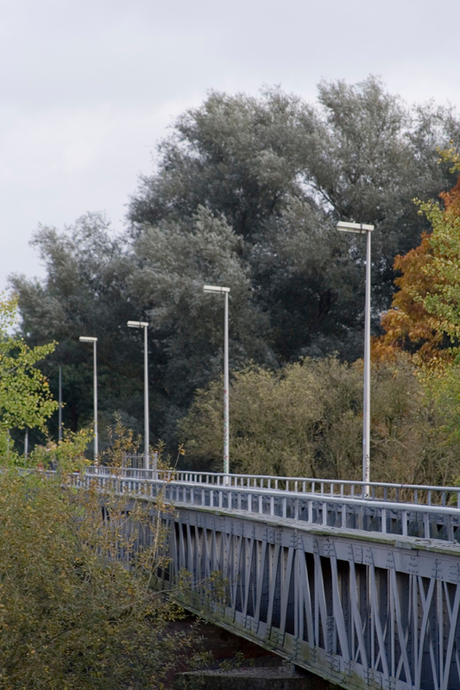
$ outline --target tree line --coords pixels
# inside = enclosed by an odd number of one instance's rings
[[[414,196],[424,204],[455,185],[457,173],[438,151],[460,147],[460,121],[454,110],[429,104],[410,106],[387,91],[379,80],[371,76],[362,83],[322,82],[318,88],[318,103],[310,104],[279,89],[268,89],[255,96],[211,93],[201,106],[187,111],[177,119],[170,136],[158,145],[154,172],[141,177],[139,187],[130,200],[125,232],[115,236],[103,214],[88,213],[64,230],[41,226],[32,240],[48,272],[43,281],[13,275],[10,283],[18,295],[22,334],[31,347],[55,340],[58,344],[41,367],[56,395],[58,365],[63,365],[64,424],[75,430],[92,419],[90,354],[77,342],[80,335],[98,336],[101,427],[121,408],[124,422],[139,431],[143,428],[142,345],[137,334],[125,327],[128,319],[148,320],[152,442],[162,438],[172,449],[188,424],[184,422],[198,390],[213,390],[222,368],[223,305],[202,293],[204,283],[230,286],[230,365],[235,383],[257,370],[284,382],[302,361],[310,367],[348,367],[362,356],[364,287],[364,248],[359,238],[335,232],[338,219],[374,224],[372,264],[373,277],[372,310],[374,335],[381,335],[380,317],[390,309],[399,268],[394,259],[416,249],[422,232],[430,232],[430,218],[420,214]]]

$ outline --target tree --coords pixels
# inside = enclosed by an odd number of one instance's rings
[[[421,212],[426,215],[432,226],[432,233],[429,239],[430,248],[432,252],[431,260],[426,264],[425,273],[432,282],[432,289],[423,297],[423,304],[428,313],[434,316],[439,321],[439,329],[446,334],[458,352],[458,343],[460,335],[460,289],[458,279],[460,268],[460,178],[456,186],[448,193],[442,195],[445,206],[444,210],[437,204],[430,202],[420,204]]]
[[[385,356],[396,350],[406,349],[414,354],[416,361],[425,364],[434,360],[446,363],[452,362],[458,351],[457,344],[460,332],[460,293],[458,289],[458,274],[460,267],[460,179],[451,191],[440,195],[444,202],[444,208],[432,202],[420,203],[420,213],[425,214],[432,226],[432,233],[423,233],[421,245],[402,256],[396,256],[394,266],[402,275],[394,281],[399,290],[393,297],[392,308],[382,316],[381,324],[386,333],[374,343],[374,353]]]
[[[46,267],[47,275],[45,281],[30,280],[23,276],[11,276],[11,283],[18,295],[19,307],[22,318],[22,332],[30,345],[43,344],[53,337],[58,343],[54,352],[43,365],[57,398],[58,366],[62,365],[63,377],[64,425],[74,431],[92,421],[92,358],[90,349],[78,342],[80,335],[98,336],[98,367],[101,417],[101,430],[108,423],[110,414],[119,409],[119,399],[125,399],[124,412],[131,425],[141,431],[143,415],[142,382],[142,345],[126,326],[127,319],[143,318],[143,310],[126,291],[126,279],[132,269],[128,252],[120,238],[114,237],[107,220],[99,214],[86,214],[63,232],[51,227],[40,227],[34,236],[33,243]],[[156,365],[154,355],[150,352],[153,372]],[[160,407],[157,398],[153,395],[153,405]],[[53,426],[57,431],[57,420]]]
[[[154,225],[164,218],[190,218],[200,204],[216,215],[222,214],[240,239],[240,253],[253,286],[256,305],[269,316],[273,349],[280,361],[294,360],[301,354],[323,354],[337,349],[352,360],[363,326],[360,318],[363,295],[362,265],[364,248],[352,238],[339,238],[334,229],[337,218],[375,223],[374,261],[378,276],[373,294],[376,311],[388,308],[393,290],[393,257],[413,247],[426,224],[417,213],[412,200],[415,195],[426,200],[439,193],[452,178],[446,165],[438,166],[437,146],[445,146],[449,140],[460,141],[459,123],[451,111],[426,106],[410,110],[396,97],[387,94],[379,81],[372,77],[353,87],[341,82],[319,84],[319,110],[279,90],[265,90],[260,98],[213,93],[200,108],[190,110],[178,119],[172,137],[161,143],[156,174],[143,177],[141,187],[130,203],[130,217],[135,237],[142,234],[146,225]]]
[[[36,347],[32,349],[28,347],[24,340],[11,336],[7,333],[14,323],[16,314],[16,300],[1,294],[0,299],[0,453],[5,453],[9,448],[9,435],[11,430],[37,427],[43,430],[46,422],[57,406],[50,393],[48,382],[36,365],[41,360],[53,351],[54,347],[53,343]]]
[[[99,337],[101,376],[101,413],[108,416],[120,407],[120,399],[134,429],[142,430],[142,356],[138,337],[123,326],[128,319],[149,320],[152,440],[161,437],[174,446],[176,422],[188,410],[195,388],[205,386],[221,367],[222,304],[201,294],[203,283],[227,283],[230,288],[231,367],[239,369],[251,360],[264,367],[278,367],[306,356],[320,357],[337,352],[342,359],[353,362],[362,351],[364,284],[363,275],[364,243],[335,231],[337,218],[375,223],[373,312],[375,330],[380,312],[388,308],[393,290],[393,261],[396,253],[410,249],[428,221],[417,213],[412,200],[416,193],[424,201],[448,186],[451,175],[448,164],[436,165],[438,145],[460,141],[459,124],[452,111],[430,108],[409,109],[399,99],[387,93],[379,81],[373,78],[351,87],[341,82],[320,85],[317,108],[277,89],[266,90],[258,97],[212,93],[200,107],[186,112],[176,121],[171,137],[160,144],[155,174],[143,177],[139,190],[131,199],[127,232],[114,239],[104,218],[89,213],[64,232],[42,227],[34,241],[47,265],[48,277],[41,284],[14,276],[27,343],[47,342],[51,333],[60,342],[53,360],[47,362],[51,382],[56,380],[57,363],[64,364],[66,409],[74,427],[90,418],[90,358],[76,339],[85,331]]]
[[[48,359],[46,369],[57,384],[57,364],[63,364],[64,398],[75,431],[81,414],[83,423],[91,421],[92,359],[78,340],[79,335],[88,334],[98,337],[99,412],[109,423],[109,415],[119,410],[122,399],[125,418],[137,431],[142,431],[143,409],[143,368],[142,345],[137,333],[126,327],[127,319],[144,318],[149,321],[149,377],[151,381],[151,399],[152,441],[161,437],[169,441],[174,437],[176,419],[184,414],[197,385],[204,385],[218,369],[221,357],[219,349],[223,341],[223,306],[202,293],[205,282],[224,282],[231,287],[232,364],[237,364],[249,357],[270,359],[269,346],[265,341],[267,319],[253,308],[249,281],[236,249],[237,239],[227,223],[201,207],[192,218],[181,222],[166,221],[159,227],[150,227],[136,241],[123,246],[121,239],[111,238],[108,224],[99,216],[89,215],[81,218],[63,234],[52,228],[41,228],[33,240],[47,263],[48,277],[45,286],[20,276],[13,277],[12,282],[18,292],[24,330],[32,341],[44,342],[52,330],[60,341],[53,358]]]
[[[428,274],[426,269],[433,256],[429,233],[423,233],[421,244],[403,256],[398,255],[395,259],[394,269],[401,272],[401,276],[395,279],[395,285],[399,288],[393,297],[391,308],[382,315],[380,323],[385,333],[372,343],[373,356],[381,358],[393,357],[394,353],[403,350],[414,354],[416,360],[427,363],[433,359],[452,360],[448,342],[438,319],[427,311],[424,305],[424,298],[434,289],[434,281]]]
[[[0,687],[16,689],[28,687],[38,690],[84,689],[97,688],[111,690],[146,687],[160,689],[168,670],[175,667],[191,642],[191,636],[170,632],[168,625],[181,613],[172,596],[169,600],[151,587],[158,568],[166,567],[164,544],[166,534],[159,519],[150,518],[147,507],[131,499],[128,526],[127,496],[117,497],[115,492],[105,492],[101,511],[101,494],[96,489],[73,491],[68,482],[70,471],[84,468],[83,453],[88,436],[80,435],[59,445],[55,450],[59,458],[60,474],[53,478],[32,470],[21,475],[3,463],[0,475],[0,600]],[[146,539],[150,536],[152,546],[134,552],[134,544],[141,531]],[[43,449],[37,449],[35,459],[39,467],[48,454]]]

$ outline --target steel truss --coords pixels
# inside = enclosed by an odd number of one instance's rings
[[[268,518],[261,521],[241,516],[214,514],[210,511],[180,507],[170,522],[172,561],[168,572],[163,574],[166,586],[182,581],[187,583],[186,603],[192,610],[203,612],[218,624],[280,654],[295,663],[349,689],[378,688],[397,690],[453,690],[460,687],[460,549],[433,542],[416,545],[410,539],[377,541],[338,534],[336,530],[313,530],[307,526],[294,526]]]
[[[157,498],[175,508],[162,516],[169,527],[171,560],[168,568],[160,573],[164,587],[180,587],[185,606],[220,625],[349,690],[373,689],[392,690],[460,690],[460,517],[458,487],[424,487],[426,504],[418,504],[421,487],[404,487],[405,494],[410,488],[413,503],[395,503],[393,485],[377,486],[373,500],[352,498],[330,481],[330,494],[304,491],[300,481],[282,490],[250,482],[240,487],[230,474],[217,482],[209,475],[198,478],[120,476],[108,469],[74,477],[75,486],[95,485],[100,491],[114,490],[119,494],[147,501],[155,515]],[[392,495],[393,502],[376,497],[382,487]],[[430,504],[436,491],[441,505]],[[447,506],[453,496],[455,506]]]

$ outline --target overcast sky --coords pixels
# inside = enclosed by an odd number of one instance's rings
[[[255,94],[264,85],[277,85],[312,102],[316,99],[316,84],[322,79],[356,83],[371,74],[380,75],[390,92],[399,94],[409,103],[431,100],[460,107],[460,87],[455,30],[460,24],[460,0],[269,0],[74,0],[0,0],[0,290],[6,286],[6,276],[13,272],[44,275],[36,255],[28,243],[39,223],[63,228],[88,211],[105,211],[117,231],[123,227],[127,199],[136,190],[138,174],[151,172],[156,144],[166,135],[176,116],[190,106],[200,105],[209,90]]]

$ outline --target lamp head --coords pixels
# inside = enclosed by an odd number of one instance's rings
[[[337,230],[344,232],[350,232],[359,234],[363,234],[374,230],[374,225],[368,224],[360,224],[358,223],[346,222],[341,221],[337,223]]]
[[[215,293],[229,293],[231,288],[218,286],[209,285],[205,285],[203,288],[204,292]]]
[[[84,342],[93,343],[97,342],[98,338],[96,337],[92,337],[80,336],[79,339],[80,342]]]
[[[148,328],[149,324],[148,322],[136,321],[128,321],[127,324],[128,327],[135,328]]]

